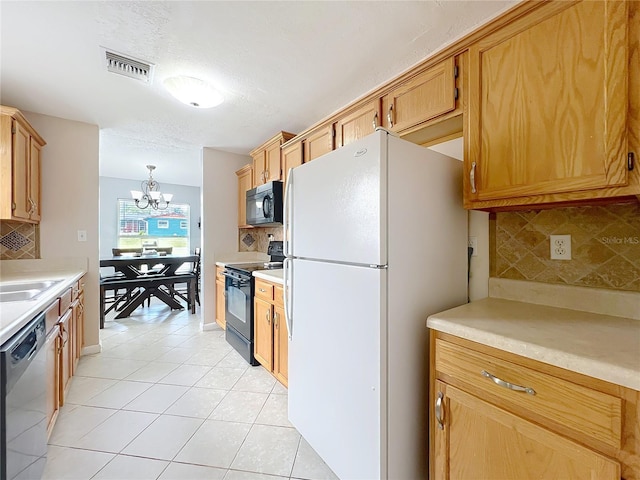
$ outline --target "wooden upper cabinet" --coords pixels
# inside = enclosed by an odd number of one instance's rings
[[[289,172],[289,170],[303,164],[303,141],[299,140],[291,144],[282,147],[282,171],[283,181],[286,189],[286,184]]]
[[[260,146],[253,150],[250,154],[253,159],[253,187],[272,181],[282,180],[281,145],[296,135],[286,132],[280,132]]]
[[[313,160],[333,150],[334,148],[334,132],[335,132],[332,122],[315,130],[304,139],[304,155],[303,159],[305,163]]]
[[[265,157],[266,159],[265,151],[262,149],[257,152],[252,152],[253,164],[253,182],[251,186],[252,188],[265,183],[265,172],[266,174]]]
[[[277,141],[273,142],[265,148],[265,164],[266,168],[265,177],[265,183],[276,180],[282,180],[281,149],[281,141]]]
[[[336,148],[339,148],[368,135],[374,131],[376,127],[381,125],[380,106],[380,99],[375,99],[364,104],[354,111],[338,119],[335,124],[336,134]]]
[[[454,57],[450,57],[442,62],[418,74],[395,88],[382,98],[382,125],[386,128],[397,132],[401,132],[434,118],[454,110],[456,106],[457,91],[455,82],[456,74],[456,67]]]
[[[248,164],[236,172],[238,184],[238,227],[247,227],[246,216],[246,192],[252,188],[253,182],[252,174],[253,170],[252,165]]]
[[[40,172],[41,148],[46,144],[38,134],[19,111],[13,108],[2,106],[0,120],[0,193],[0,219],[14,220],[32,223],[39,223],[41,216]]]
[[[30,137],[29,142],[30,153],[29,156],[29,197],[33,203],[30,215],[31,220],[39,222],[41,218],[41,150],[42,146],[32,137]]]
[[[608,1],[574,3],[552,2],[509,24],[472,45],[469,51],[468,111],[465,154],[465,207],[470,208],[491,208],[533,203],[540,204],[632,194],[619,189],[628,185],[627,154],[628,66],[628,2]]]

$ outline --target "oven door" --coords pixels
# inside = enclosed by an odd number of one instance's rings
[[[225,319],[226,323],[231,325],[243,336],[248,340],[251,341],[253,337],[252,324],[251,320],[253,295],[252,286],[252,277],[241,274],[227,269],[224,273],[225,277],[225,293],[226,297],[225,306]]]

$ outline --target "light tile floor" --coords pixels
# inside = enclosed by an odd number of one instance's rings
[[[261,367],[251,367],[225,342],[223,330],[200,331],[200,313],[192,314],[185,310],[171,312],[164,304],[152,302],[152,306],[137,309],[131,317],[116,321],[108,316],[101,337],[103,350],[100,354],[81,357],[65,403],[49,440],[48,461],[43,479],[79,479],[142,480],[148,479],[179,480],[221,479],[228,480],[267,480],[290,479],[331,480],[337,478],[287,420],[287,390]]]

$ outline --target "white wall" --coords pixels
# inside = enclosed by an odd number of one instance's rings
[[[235,172],[243,166],[252,161],[251,157],[219,151],[209,148],[204,148],[202,154],[202,163],[203,171],[202,180],[202,290],[201,294],[203,327],[215,323],[215,261],[223,254],[238,251],[238,230],[237,226],[238,206],[238,186]]]
[[[100,196],[99,206],[100,212],[100,230],[99,234],[100,244],[100,257],[107,257],[111,255],[111,249],[117,245],[117,200],[123,198],[131,198],[130,190],[140,190],[140,182],[146,178],[138,180],[131,180],[99,176]],[[201,216],[201,193],[199,187],[170,184],[161,182],[161,191],[174,194],[172,202],[177,203],[185,203],[190,205],[190,252],[201,245],[201,237],[197,222]]]
[[[476,254],[471,259],[470,268],[469,299],[472,301],[488,297],[489,262],[489,214],[485,212],[470,210],[468,218],[468,236],[476,236],[478,246]],[[463,137],[455,139],[431,146],[429,148],[462,161],[463,159]]]
[[[99,343],[99,268],[98,245],[98,177],[99,133],[98,126],[44,115],[26,112],[25,116],[47,143],[42,152],[42,219],[40,225],[41,257],[47,259],[62,257],[86,257],[88,261],[88,272],[85,278],[85,320],[84,337],[85,347],[97,347]],[[87,231],[87,242],[78,242],[77,230]]]

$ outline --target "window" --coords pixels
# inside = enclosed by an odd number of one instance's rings
[[[139,209],[133,199],[118,199],[118,216],[117,247],[123,248],[158,247],[173,247],[173,253],[186,254],[190,253],[190,206],[186,204],[170,204],[166,210],[155,210],[151,208]]]

